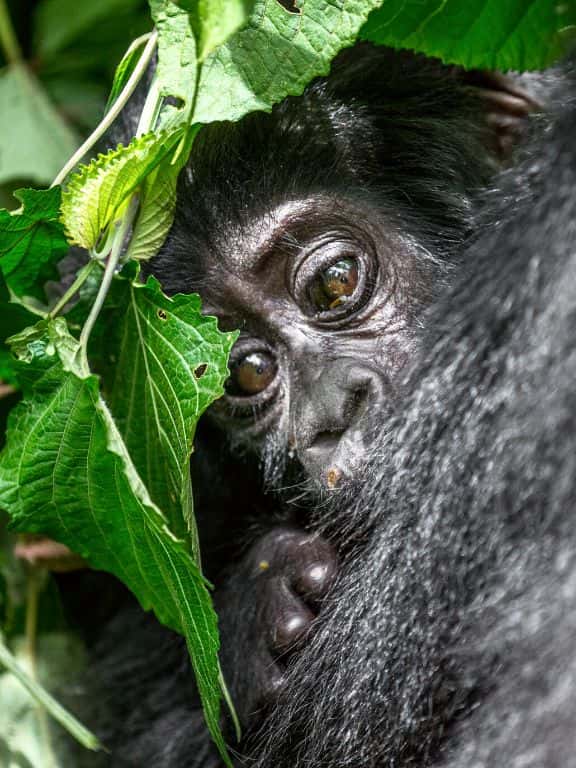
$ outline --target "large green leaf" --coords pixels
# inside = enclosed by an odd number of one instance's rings
[[[119,286],[125,295],[123,304],[127,309],[121,323],[117,324],[117,338],[108,336],[108,346],[116,358],[110,388],[109,405],[132,459],[154,502],[161,506],[173,532],[185,538],[194,532],[188,467],[196,424],[200,415],[223,391],[223,384],[228,374],[227,357],[237,334],[223,334],[218,331],[216,319],[200,315],[200,298],[194,295],[177,295],[171,298],[164,296],[155,278],[149,278],[145,286],[120,279]]]
[[[24,65],[15,64],[0,72],[0,113],[2,117],[0,124],[0,184],[12,179],[30,179],[39,184],[50,183],[80,142],[56,111],[36,79]]]
[[[60,219],[60,207],[61,191],[59,187],[46,190],[20,189],[13,194],[22,204],[20,210],[11,212],[0,209],[0,269],[9,288],[17,296],[32,296],[44,301],[45,297],[43,286],[48,280],[58,279],[57,264],[66,254],[69,248]]]
[[[113,573],[133,591],[145,609],[152,608],[161,622],[186,636],[209,729],[224,756],[225,749],[219,727],[220,691],[216,618],[204,580],[187,544],[170,531],[166,517],[150,497],[130,457],[109,410],[99,394],[98,380],[84,369],[76,340],[68,334],[63,319],[42,322],[14,339],[14,350],[22,361],[24,399],[11,416],[5,449],[0,456],[0,506],[9,512],[15,530],[44,533],[64,543],[96,567]],[[176,382],[179,372],[166,370],[166,379]],[[163,378],[158,381],[159,397],[165,382]],[[153,434],[142,435],[142,439],[157,440]]]
[[[380,0],[305,0],[298,13],[288,11],[276,0],[258,0],[247,25],[206,59],[202,68],[196,106],[193,117],[195,122],[207,123],[217,120],[238,120],[247,113],[257,110],[270,110],[273,104],[290,94],[299,94],[314,76],[327,73],[332,59],[339,50],[354,43],[359,30],[371,10],[380,6]]]
[[[450,0],[388,0],[372,13],[361,33],[362,38],[394,47],[414,49],[430,56],[436,56],[449,63],[455,63],[470,68],[514,69],[518,70],[542,68],[557,59],[566,48],[562,31],[576,24],[576,3],[550,0]]]

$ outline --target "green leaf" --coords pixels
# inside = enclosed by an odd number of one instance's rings
[[[175,211],[177,180],[182,164],[173,165],[165,162],[160,165],[146,177],[143,183],[140,195],[140,207],[128,250],[127,257],[139,261],[148,259],[155,255],[163,243],[173,223]]]
[[[57,187],[47,190],[20,189],[13,194],[22,204],[21,209],[11,212],[0,209],[0,269],[10,290],[17,296],[32,296],[45,301],[44,286],[45,282],[59,277],[56,265],[65,256],[69,248],[60,219],[61,188]]]
[[[155,255],[163,243],[173,223],[176,203],[176,192],[179,173],[186,164],[192,144],[201,126],[192,126],[186,135],[183,147],[179,151],[177,161],[168,155],[143,181],[139,194],[139,208],[126,257],[138,261],[147,260]]]
[[[99,393],[97,379],[81,366],[78,342],[68,334],[64,320],[44,321],[13,340],[15,352],[23,362],[26,375],[22,375],[24,398],[11,415],[5,448],[0,457],[0,506],[9,512],[16,531],[41,532],[63,542],[97,568],[112,572],[132,590],[145,609],[152,608],[161,622],[184,635],[188,645],[209,729],[223,756],[226,751],[219,728],[220,694],[216,618],[204,580],[187,544],[172,533],[166,519],[145,488],[108,409]],[[166,381],[177,383],[182,370],[167,369],[155,383],[159,398],[164,398]],[[179,387],[185,388],[193,384],[181,377]],[[157,440],[154,434],[140,438]]]
[[[113,343],[109,334],[109,345],[119,350],[113,370],[113,380],[106,383],[106,390],[110,392],[109,405],[132,459],[154,502],[161,506],[173,532],[184,538],[194,532],[188,469],[196,424],[200,415],[223,391],[223,385],[228,375],[227,358],[237,333],[222,334],[218,331],[216,319],[200,315],[200,298],[194,295],[179,295],[169,298],[164,295],[157,280],[150,277],[145,285],[119,280],[121,291],[126,294],[123,303],[127,310],[121,324],[111,322],[120,329]]]
[[[34,316],[29,313],[22,307],[16,304],[0,302],[0,328],[2,328],[0,342],[0,384],[17,385],[16,361],[6,342],[7,338],[19,332],[29,325],[35,320]]]
[[[312,77],[327,73],[333,58],[339,50],[354,43],[359,30],[371,10],[380,6],[380,0],[306,0],[301,6],[299,13],[288,12],[277,0],[258,0],[247,25],[213,53],[207,57],[201,71],[194,122],[207,123],[217,120],[238,120],[247,113],[257,110],[269,111],[274,104],[286,96],[300,94]]]
[[[146,177],[166,158],[170,155],[182,137],[182,132],[175,131],[167,134],[149,134],[133,139],[126,148],[121,145],[105,154],[101,154],[88,165],[83,167],[71,178],[62,195],[62,219],[70,242],[88,249],[94,248],[110,224],[121,217],[132,195]]]
[[[146,39],[142,39],[136,44],[131,45],[123,57],[115,72],[113,83],[106,105],[105,112],[109,110],[116,100],[129,79],[136,65],[142,54],[142,49],[146,43]]]
[[[24,65],[14,65],[0,72],[0,102],[3,118],[0,124],[0,184],[14,178],[32,180],[40,185],[50,183],[80,142],[57,112],[37,81]]]
[[[177,105],[163,108],[164,121],[161,125],[166,125],[168,117],[170,124],[189,123],[197,84],[197,57],[196,42],[190,14],[178,7],[170,0],[149,0],[151,14],[158,32],[158,61],[155,76],[155,83],[161,96],[177,100]]]
[[[190,12],[193,27],[198,47],[198,59],[201,63],[209,54],[224,43],[239,29],[245,24],[256,0],[178,0],[176,4]]]
[[[38,680],[30,667],[30,655],[24,642],[18,643],[14,655],[0,638],[0,670],[5,669],[0,675],[0,700],[2,704],[2,717],[0,721],[0,756],[2,765],[20,765],[24,757],[30,766],[65,766],[70,764],[55,751],[45,720],[46,712],[89,750],[97,750],[101,748],[97,738],[55,700],[44,686],[52,687],[69,679],[82,665],[82,656],[78,641],[69,635],[50,634],[39,638],[37,653],[41,666]]]
[[[37,318],[20,305],[9,301],[8,292],[0,279],[0,383],[13,385],[17,384],[16,371],[16,361],[6,342],[7,338],[21,331],[35,321]]]
[[[556,2],[548,0],[450,0],[388,0],[372,13],[361,33],[364,39],[398,48],[409,48],[468,68],[509,69],[521,70],[542,68],[556,60],[566,50],[562,30],[576,26],[576,5],[572,2]]]

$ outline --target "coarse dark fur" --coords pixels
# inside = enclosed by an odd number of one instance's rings
[[[505,176],[482,222],[482,235],[465,255],[462,275],[434,310],[424,363],[417,365],[403,412],[378,441],[358,503],[334,507],[328,525],[358,542],[343,562],[333,597],[320,613],[320,629],[289,670],[289,683],[274,717],[268,721],[250,764],[265,768],[316,768],[434,766],[457,768],[565,768],[576,765],[576,347],[576,85],[574,76],[559,94],[558,114],[550,127],[538,136],[518,171]]]
[[[460,611],[467,607],[456,587],[473,596],[488,570],[474,560],[474,542],[470,543],[470,574],[438,569],[435,552],[425,549],[435,530],[429,515],[430,528],[418,529],[417,504],[437,509],[436,483],[424,466],[413,474],[414,487],[407,483],[401,457],[465,455],[460,444],[449,453],[440,440],[437,449],[416,421],[388,437],[374,452],[358,506],[351,505],[344,491],[315,515],[310,502],[304,510],[282,505],[283,498],[265,492],[256,461],[248,453],[244,465],[222,447],[219,428],[207,424],[201,431],[201,464],[195,466],[200,531],[208,574],[214,581],[222,628],[223,664],[249,735],[241,751],[255,749],[249,760],[272,766],[408,765],[437,748],[437,735],[477,693],[473,683],[485,659],[465,671],[472,681],[469,687],[461,681],[456,663],[437,669]],[[481,102],[461,73],[412,56],[364,47],[340,57],[330,78],[313,84],[301,99],[288,99],[269,116],[253,115],[237,126],[211,126],[198,137],[189,169],[182,176],[174,230],[152,267],[168,292],[199,290],[216,297],[220,286],[217,267],[239,243],[244,247],[254,221],[266,224],[269,210],[298,199],[329,197],[336,209],[347,203],[377,211],[407,243],[412,262],[400,282],[407,341],[421,333],[423,310],[450,276],[450,266],[473,225],[479,187],[487,183],[495,168]],[[204,726],[182,643],[134,607],[121,611],[93,642],[91,705],[100,708],[100,732],[112,752],[105,765],[220,766]],[[301,572],[254,580],[253,568],[268,545],[282,563],[297,562],[303,547],[290,550],[295,525],[327,530],[346,557],[331,600],[322,607],[324,627],[311,643],[290,656],[290,689],[282,690],[277,724],[260,733],[261,743],[253,734],[261,700],[246,689],[266,686],[265,672],[275,665],[262,662],[260,643],[270,627],[259,605],[274,606],[274,595],[301,580]],[[476,531],[456,527],[453,540],[444,534],[446,564],[461,556],[460,541]],[[459,421],[450,409],[451,388],[435,403],[448,424]],[[472,513],[479,501],[472,492],[459,514],[485,530]],[[476,301],[485,285],[504,290],[503,278],[493,287],[478,265]],[[460,488],[445,469],[445,498]],[[248,442],[247,447],[274,453],[270,464],[278,463],[277,450]],[[502,436],[516,416],[507,411],[503,414]],[[474,382],[483,370],[478,361],[468,369]],[[502,541],[491,527],[495,557]],[[489,264],[491,256],[479,245],[480,256]],[[402,339],[402,356],[414,349]],[[435,362],[425,381],[434,380]],[[413,544],[401,547],[404,534]],[[431,406],[428,420],[439,416]],[[311,564],[303,559],[302,572]]]

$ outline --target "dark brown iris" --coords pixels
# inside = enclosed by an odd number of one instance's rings
[[[315,308],[319,311],[331,310],[339,306],[353,295],[358,285],[358,266],[356,260],[346,258],[336,262],[318,274],[312,282],[311,291],[311,298]]]
[[[252,352],[235,362],[231,364],[230,376],[226,383],[226,391],[230,394],[236,396],[252,396],[261,392],[271,384],[276,375],[276,364],[274,358],[266,352]]]

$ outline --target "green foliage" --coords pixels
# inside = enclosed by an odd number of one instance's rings
[[[149,0],[152,15],[158,35],[158,62],[155,77],[155,85],[160,97],[169,97],[176,102],[176,107],[164,111],[165,122],[169,122],[166,118],[173,115],[180,116],[184,122],[189,123],[197,84],[197,46],[192,27],[192,21],[189,14],[177,6],[170,0]]]
[[[143,4],[138,0],[101,0],[95,3],[79,3],[75,0],[45,0],[39,7],[37,15],[35,33],[38,54],[44,58],[61,53],[77,40],[82,40],[97,25],[105,24],[109,19],[115,19],[117,23],[121,23],[126,15],[130,15],[136,12]]]
[[[37,650],[42,665],[38,668],[23,637],[15,644],[15,653],[10,651],[0,635],[0,668],[7,670],[0,673],[0,700],[2,704],[2,717],[0,721],[0,764],[4,766],[16,765],[11,758],[18,755],[18,765],[48,768],[64,768],[70,764],[63,750],[58,747],[47,722],[47,713],[88,749],[95,750],[101,748],[97,738],[66,711],[46,690],[70,678],[82,668],[83,650],[78,641],[72,635],[51,633],[43,636]]]
[[[15,192],[15,196],[23,205],[18,211],[10,213],[0,209],[0,270],[9,289],[18,297],[32,296],[41,300],[45,299],[43,287],[48,280],[58,279],[57,264],[68,252],[68,246],[60,219],[60,187],[43,191],[24,189]]]
[[[142,53],[142,48],[146,40],[146,35],[133,43],[129,48],[122,58],[116,70],[111,90],[106,105],[105,111],[107,112],[119,96],[131,76]]]
[[[186,10],[190,12],[191,21],[198,47],[198,62],[203,62],[207,55],[224,43],[245,24],[255,4],[255,0],[180,0],[177,4]]]
[[[194,120],[203,124],[218,120],[236,120],[255,110],[270,110],[273,105],[286,96],[299,94],[314,75],[327,74],[332,59],[341,49],[354,43],[359,29],[371,11],[380,5],[379,0],[309,0],[301,5],[300,13],[290,13],[278,1],[258,0],[247,25],[205,59],[200,76]]]
[[[169,158],[160,164],[145,177],[140,189],[140,197],[138,213],[128,251],[128,257],[138,261],[146,260],[156,254],[163,243],[173,222],[176,202],[176,189],[178,177],[187,157],[186,153],[181,153],[180,160],[172,163]]]
[[[126,147],[120,146],[96,158],[72,177],[62,196],[62,218],[69,241],[88,249],[95,248],[112,223],[121,217],[132,195],[149,174],[157,168],[163,160],[168,159],[182,137],[181,133],[173,132],[168,135],[150,133],[135,139]],[[162,207],[157,204],[154,209],[159,215]],[[166,170],[171,170],[168,162]]]
[[[216,619],[205,584],[189,545],[171,531],[165,516],[151,498],[140,477],[109,410],[99,393],[98,381],[82,364],[78,342],[67,332],[64,320],[44,321],[13,339],[13,349],[22,363],[24,399],[11,416],[6,447],[0,459],[0,506],[9,512],[15,530],[44,533],[64,543],[99,569],[110,571],[127,584],[146,609],[152,608],[159,620],[183,634],[187,640],[208,724],[218,745],[225,751],[219,729],[219,675]],[[225,378],[227,353],[233,339],[226,337],[219,347],[213,323],[205,319],[190,327],[187,340],[191,344],[206,333],[212,355],[200,354],[200,358],[216,369],[207,375],[215,389],[211,392],[192,383],[197,380],[180,354],[158,363],[155,372],[160,378],[151,383],[157,403],[174,395],[184,402],[188,419],[195,408],[206,407],[218,394]],[[157,285],[151,283],[138,294],[145,306],[132,309],[147,329],[133,329],[147,337],[145,359],[150,362],[158,348],[157,334],[164,334],[164,345],[176,334],[183,334],[183,323],[166,321],[159,315],[172,309],[169,300],[163,301]],[[146,433],[150,452],[169,463],[171,447],[157,431]],[[181,297],[175,315],[193,322],[185,307],[187,299],[193,312],[199,308],[195,297]],[[172,434],[183,435],[184,427],[172,427]],[[128,430],[133,423],[125,412]],[[179,501],[186,500],[187,492],[182,492]],[[133,375],[127,386],[137,384]],[[181,447],[177,461],[187,448]],[[154,307],[153,298],[161,298]]]
[[[74,0],[40,0],[32,18],[33,36],[31,49],[37,74],[48,95],[64,118],[83,131],[90,129],[100,118],[116,63],[132,40],[150,30],[151,26],[146,0],[103,0],[79,3]]]
[[[55,109],[36,79],[22,64],[15,63],[0,73],[0,103],[3,116],[0,131],[0,184],[14,178],[28,178],[39,184],[49,183],[79,143],[78,139]]]
[[[222,386],[227,374],[226,359],[237,334],[222,335],[218,330],[214,319],[200,316],[200,298],[193,295],[177,295],[170,299],[163,295],[156,280],[150,277],[145,286],[123,280],[118,283],[124,297],[123,301],[114,296],[118,305],[128,306],[120,324],[115,313],[111,325],[118,330],[116,338],[109,336],[114,361],[112,381],[106,383],[106,390],[110,392],[109,405],[132,459],[154,502],[161,507],[173,532],[184,539],[196,540],[188,469],[196,424],[200,415],[223,391]]]
[[[16,384],[15,360],[6,342],[8,337],[19,332],[34,322],[36,318],[24,307],[11,301],[10,293],[0,272],[0,382],[7,384]],[[0,435],[0,446],[3,442]]]
[[[423,0],[388,0],[372,13],[361,34],[364,39],[394,47],[412,49],[469,68],[482,68],[524,70],[545,67],[565,52],[569,29],[576,25],[576,4],[559,0]]]

